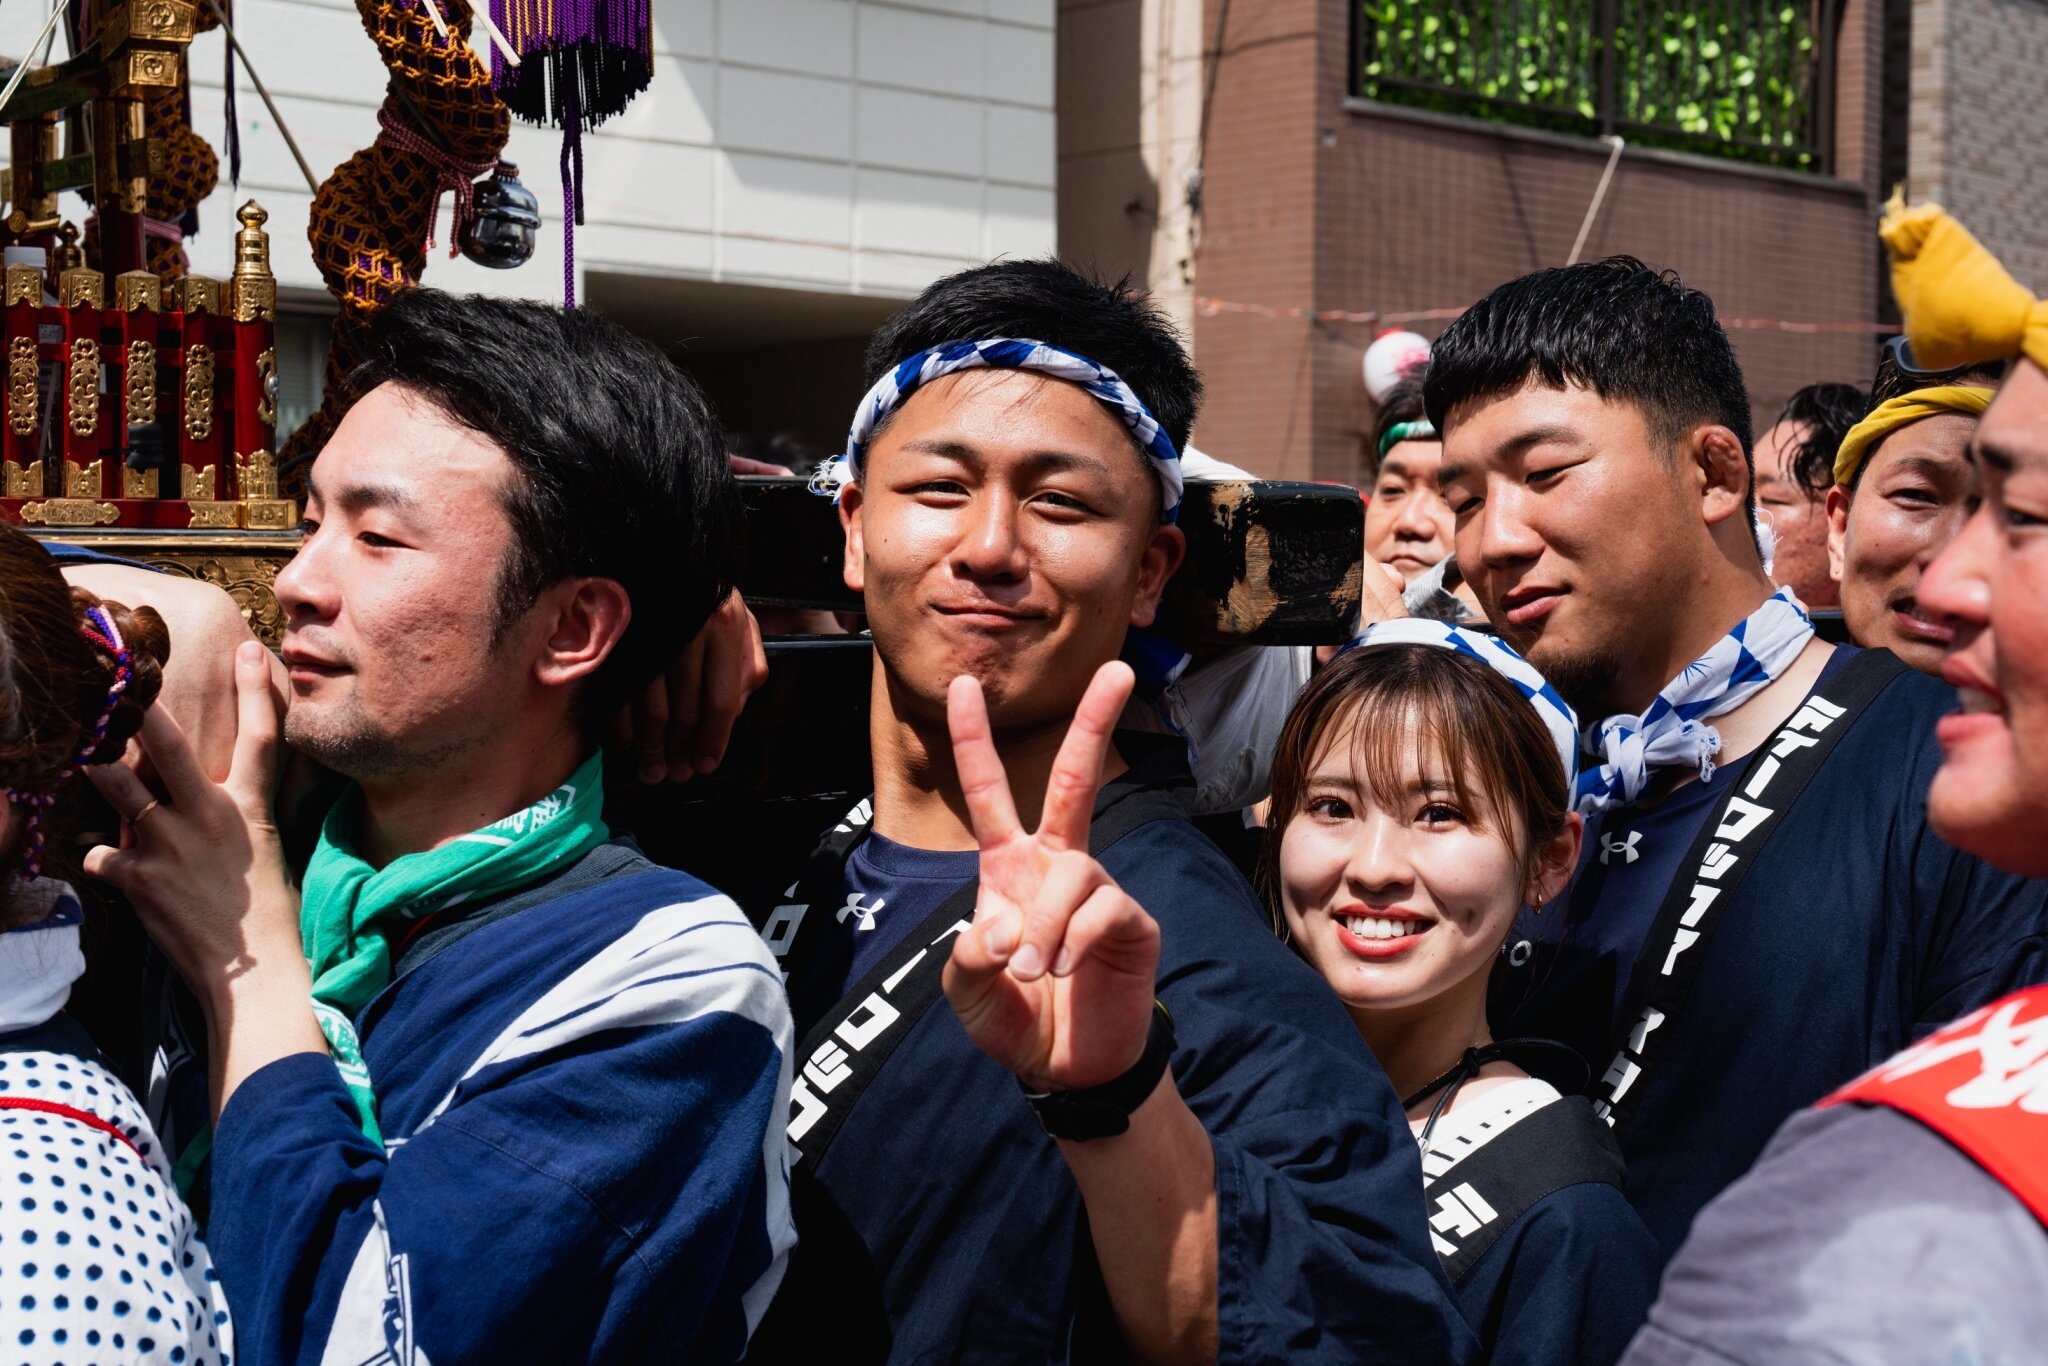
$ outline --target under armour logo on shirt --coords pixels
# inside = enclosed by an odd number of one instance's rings
[[[1602,832],[1600,861],[1605,865],[1611,864],[1616,854],[1621,854],[1624,864],[1633,864],[1640,856],[1638,847],[1642,837],[1641,830],[1631,830],[1625,840],[1618,840],[1610,833]]]
[[[870,907],[860,905],[865,893],[848,893],[846,904],[837,910],[836,921],[843,923],[851,916],[860,917],[855,927],[857,933],[871,931],[875,928],[875,915],[886,906],[885,900],[879,899]]]

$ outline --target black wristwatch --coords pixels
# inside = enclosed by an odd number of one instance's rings
[[[1156,1001],[1142,1057],[1125,1073],[1109,1082],[1080,1090],[1040,1093],[1026,1090],[1025,1095],[1045,1132],[1056,1139],[1081,1142],[1124,1134],[1129,1128],[1129,1115],[1150,1096],[1169,1067],[1172,1053],[1177,1043],[1171,1015],[1163,1003]]]

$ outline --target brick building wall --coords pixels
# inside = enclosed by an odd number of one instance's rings
[[[1606,144],[1349,99],[1350,0],[1277,0],[1232,9],[1219,51],[1205,160],[1205,200],[1195,257],[1198,296],[1272,307],[1389,312],[1462,307],[1504,280],[1566,259],[1609,153]],[[1881,27],[1878,0],[1851,0],[1845,8],[1838,60],[1834,175],[1817,177],[1636,148],[1624,153],[1583,255],[1631,253],[1714,295],[1724,318],[1857,322],[1874,318],[1879,294],[1874,209],[1879,187]],[[1354,480],[1372,419],[1359,364],[1375,329],[1367,325],[1197,310],[1196,349],[1211,392],[1195,441],[1203,449],[1273,477]],[[1767,420],[1797,387],[1824,378],[1867,382],[1876,352],[1869,336],[1733,330],[1760,420]],[[1208,0],[1211,32],[1220,0]]]
[[[2048,66],[2048,4],[2041,0],[1913,0],[1908,170],[1910,195],[1941,202],[1971,228],[2022,282],[2039,291],[2048,291],[2048,108],[2039,100]]]

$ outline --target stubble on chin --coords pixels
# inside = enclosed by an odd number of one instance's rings
[[[1522,652],[1578,714],[1582,724],[1590,724],[1604,714],[1604,699],[1611,695],[1622,670],[1622,662],[1618,653],[1605,650],[1545,650],[1540,643]]]
[[[370,723],[357,707],[347,704],[317,709],[300,702],[286,711],[285,740],[292,750],[355,782],[385,782],[430,774],[462,747],[447,744],[421,748],[404,742]]]

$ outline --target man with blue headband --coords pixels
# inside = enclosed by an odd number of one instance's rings
[[[839,1360],[1462,1360],[1473,1350],[1428,1241],[1415,1151],[1391,1087],[1320,980],[1274,938],[1241,874],[1186,820],[1192,784],[1179,740],[1113,730],[1133,677],[1117,660],[1130,630],[1147,627],[1185,548],[1174,522],[1200,383],[1170,327],[1123,288],[1103,288],[1051,262],[1006,262],[943,279],[884,326],[869,349],[870,390],[836,470],[849,586],[862,592],[875,647],[869,722],[875,791],[749,909],[785,972],[800,1039],[788,1134],[800,1252],[753,1348],[766,1360],[830,1337]]]

